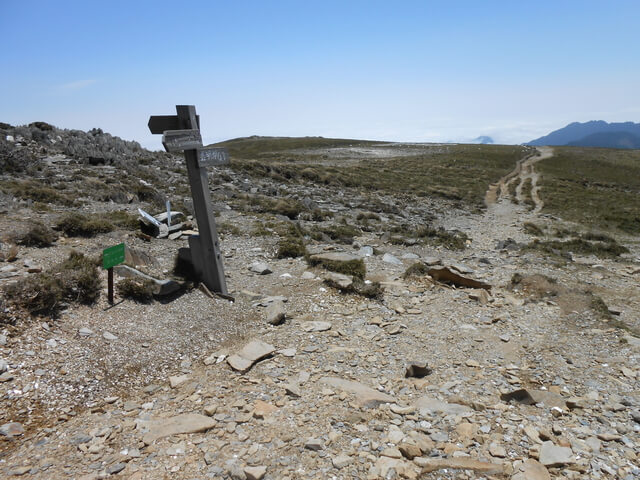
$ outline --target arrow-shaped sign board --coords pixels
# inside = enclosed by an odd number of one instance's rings
[[[202,142],[201,135],[199,130],[191,129],[193,130],[173,130],[165,131],[163,135],[162,142],[167,152],[178,152],[186,150],[194,150],[202,147]]]
[[[218,147],[206,147],[198,150],[198,163],[199,167],[206,167],[215,166],[226,165],[230,163],[229,156],[228,152],[226,148]]]
[[[168,130],[177,130],[184,129],[186,125],[182,125],[179,120],[177,115],[165,115],[163,116],[151,116],[148,123],[148,126],[152,134],[161,134]],[[197,126],[200,130],[200,119],[199,115],[196,115]]]

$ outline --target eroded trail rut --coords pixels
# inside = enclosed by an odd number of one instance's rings
[[[525,204],[530,200],[533,205],[533,213],[538,214],[542,209],[543,203],[539,195],[540,186],[538,185],[539,175],[534,169],[534,165],[538,162],[553,156],[553,149],[550,147],[537,147],[537,152],[524,158],[518,162],[514,170],[489,187],[485,197],[486,205],[490,206],[502,201],[512,202],[512,188],[516,203]],[[531,185],[529,193],[527,190],[529,181]]]

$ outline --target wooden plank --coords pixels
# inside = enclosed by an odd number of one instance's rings
[[[165,115],[163,116],[151,116],[149,120],[148,125],[149,129],[152,134],[161,134],[168,130],[179,130],[184,129],[187,127],[181,124],[177,115]],[[197,128],[200,129],[200,119],[199,115],[196,115]]]
[[[198,161],[199,167],[203,168],[208,167],[215,166],[226,165],[230,163],[228,151],[226,148],[220,147],[206,147],[198,150]]]
[[[189,130],[173,130],[165,131],[163,135],[162,142],[167,152],[178,152],[186,150],[194,150],[202,147],[202,141],[200,131],[196,129],[191,129]]]

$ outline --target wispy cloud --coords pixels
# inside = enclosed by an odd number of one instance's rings
[[[80,80],[60,85],[58,88],[65,90],[76,90],[80,89],[85,88],[97,82],[97,79],[88,79],[84,80]]]

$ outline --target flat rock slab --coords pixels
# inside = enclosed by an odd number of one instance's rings
[[[266,474],[267,468],[264,466],[256,466],[252,467],[250,466],[244,468],[244,472],[247,480],[262,480]]]
[[[389,253],[385,253],[382,258],[383,262],[396,265],[402,265],[402,261],[395,256]]]
[[[248,267],[250,271],[251,271],[260,275],[264,275],[272,273],[272,269],[266,263],[262,262],[255,262]]]
[[[272,354],[276,350],[273,346],[259,340],[254,340],[245,345],[239,352],[230,356],[227,360],[229,364],[233,369],[244,373],[250,369],[256,362]]]
[[[627,344],[633,347],[640,349],[640,338],[627,334],[623,338],[626,340]]]
[[[190,379],[190,376],[185,374],[186,375],[174,376],[170,376],[169,379],[170,384],[171,388],[177,388],[177,387]]]
[[[559,466],[576,463],[575,457],[572,452],[571,448],[558,446],[551,441],[546,441],[540,446],[539,460],[542,465],[547,466]]]
[[[501,400],[508,402],[514,401],[521,404],[529,405],[533,405],[541,403],[550,408],[557,407],[563,409],[567,408],[566,402],[561,395],[549,391],[529,389],[518,389],[511,392],[507,393],[501,395]]]
[[[212,418],[198,414],[183,414],[173,417],[164,419],[152,420],[148,426],[149,430],[143,437],[143,442],[148,445],[161,438],[174,435],[203,432],[212,428],[216,425],[216,421]]]
[[[423,396],[414,403],[415,407],[421,412],[424,412],[428,414],[437,413],[441,413],[457,415],[473,411],[470,407],[460,404],[444,402],[429,396]]]
[[[320,261],[339,262],[349,262],[355,260],[359,260],[360,257],[343,252],[329,252],[327,253],[322,253],[311,255],[312,260]]]
[[[465,265],[459,264],[449,264],[448,266],[452,269],[458,271],[459,273],[466,274],[472,274],[475,272],[471,268]]]
[[[306,332],[318,332],[330,330],[332,326],[331,322],[319,321],[306,321],[301,324],[301,328]]]
[[[423,468],[422,473],[428,473],[443,469],[451,469],[472,470],[475,472],[487,474],[505,474],[505,465],[501,463],[493,463],[470,458],[457,457],[459,458],[429,458],[422,462]]]
[[[441,263],[441,259],[436,257],[423,257],[422,260],[422,262],[429,266],[440,265]]]
[[[432,277],[435,281],[447,284],[451,284],[460,287],[466,287],[478,289],[479,288],[489,290],[491,289],[491,285],[469,278],[459,275],[452,270],[446,267],[441,268],[434,268],[427,271],[428,275]]]
[[[324,276],[324,280],[331,286],[336,286],[341,289],[347,289],[351,287],[353,283],[353,278],[349,276],[343,274],[332,272],[327,272]]]
[[[324,384],[356,395],[356,400],[359,405],[365,407],[375,407],[384,403],[394,403],[396,402],[395,398],[390,395],[378,391],[361,383],[336,377],[323,377],[319,381]]]
[[[527,459],[517,468],[511,480],[551,480],[551,476],[545,467],[537,461],[533,459]]]
[[[10,437],[24,434],[24,428],[21,423],[13,422],[3,424],[0,428],[0,435]]]

